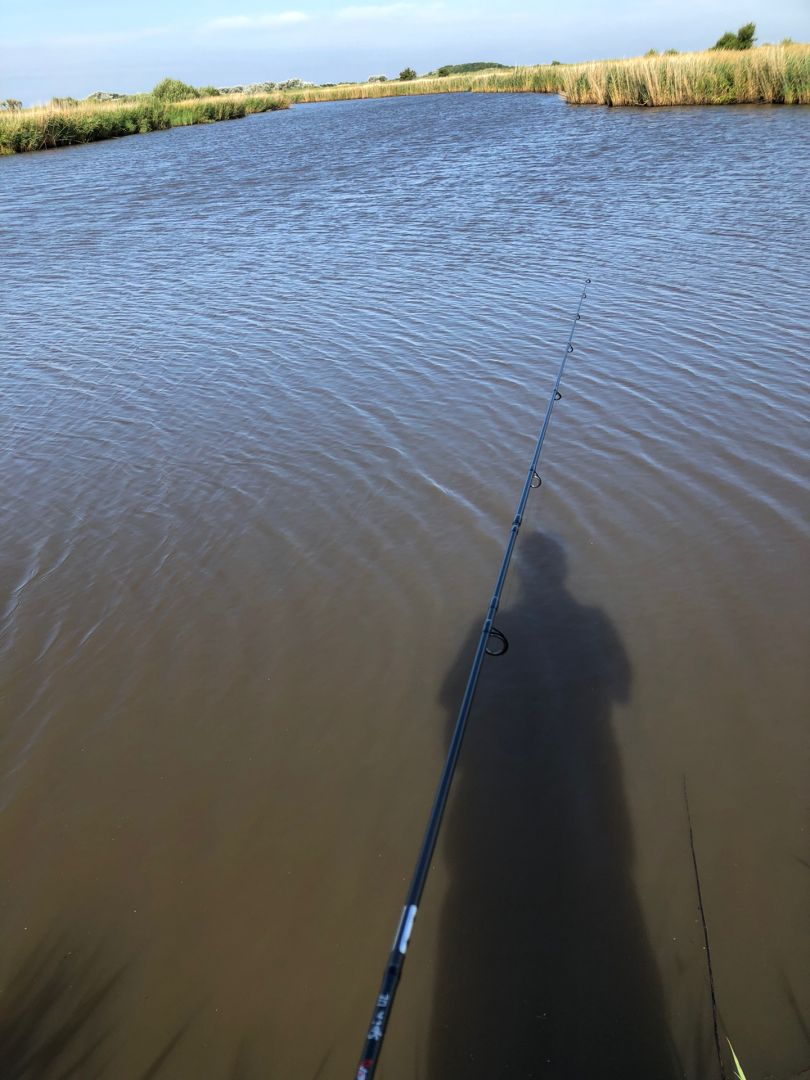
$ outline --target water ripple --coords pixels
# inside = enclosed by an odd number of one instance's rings
[[[810,241],[804,196],[810,134],[806,109],[572,110],[551,97],[464,96],[313,105],[208,128],[192,128],[0,161],[0,217],[6,275],[0,305],[6,344],[0,374],[0,454],[3,462],[4,540],[0,566],[0,659],[3,665],[2,801],[16,837],[32,837],[32,872],[18,881],[21,911],[63,891],[61,844],[78,835],[72,880],[77,902],[130,919],[136,871],[155,889],[154,925],[167,939],[199,932],[201,956],[233,924],[255,931],[258,914],[234,917],[209,853],[221,855],[229,897],[252,895],[244,866],[278,866],[263,906],[286,931],[262,953],[295,1013],[274,1027],[274,1076],[316,1071],[299,1049],[332,1018],[299,980],[334,947],[325,928],[363,908],[354,875],[384,848],[367,822],[378,817],[398,837],[392,883],[407,869],[442,746],[441,687],[469,625],[486,601],[583,278],[594,278],[543,458],[543,491],[531,501],[526,526],[559,536],[569,552],[572,587],[616,621],[635,672],[621,753],[639,853],[636,873],[652,925],[668,907],[670,850],[645,832],[655,795],[688,761],[698,799],[723,804],[702,835],[720,866],[731,842],[721,823],[756,806],[780,838],[797,836],[801,801],[759,786],[761,773],[782,777],[782,792],[800,792],[806,679],[801,673],[808,521],[807,359]],[[768,912],[770,883],[795,896],[775,846],[738,818],[737,832],[762,861],[744,885]],[[772,924],[771,955],[794,948],[780,918],[762,919],[724,952],[728,972]],[[760,973],[727,981],[769,989],[768,1006],[729,1004],[752,1044],[780,989]],[[795,1039],[786,1020],[752,1072],[796,1069]],[[278,898],[310,851],[322,852],[320,876],[288,904]],[[180,891],[166,858],[213,908],[174,922]],[[243,1003],[244,940],[216,961]],[[107,823],[127,819],[149,840],[111,841]],[[719,924],[740,908],[715,877]],[[672,935],[664,928],[655,943],[665,968]],[[185,1075],[214,1073],[189,1058]],[[302,1015],[319,1017],[302,1041]]]

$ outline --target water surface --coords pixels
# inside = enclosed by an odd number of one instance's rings
[[[81,1058],[84,1077],[340,1077],[351,1076],[433,792],[463,678],[583,278],[593,279],[500,617],[513,648],[487,666],[380,1069],[382,1077],[713,1077],[711,1017],[683,794],[687,785],[722,1017],[750,1076],[789,1078],[810,1067],[807,800],[809,754],[807,392],[810,112],[801,108],[618,110],[568,107],[551,96],[458,95],[322,105],[0,161],[0,225],[4,263],[0,421],[4,505],[0,582],[2,713],[3,980],[13,979],[0,1059],[4,1075],[56,1077]]]

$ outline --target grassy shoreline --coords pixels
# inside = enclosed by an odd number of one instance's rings
[[[177,102],[165,102],[148,95],[126,101],[88,102],[59,107],[41,107],[0,114],[0,154],[11,154],[73,145],[182,126],[240,118],[250,114],[289,108],[289,102],[280,94],[261,95],[234,95],[195,99]]]
[[[810,104],[810,45],[795,45],[763,46],[742,52],[715,51],[569,64],[542,65],[409,80],[303,88],[269,94],[241,94],[168,102],[146,95],[124,101],[35,108],[0,114],[0,155],[76,144],[178,126],[232,119],[301,103],[443,93],[558,93],[570,104],[653,107],[687,105],[756,104]]]
[[[713,51],[574,65],[566,69],[567,75],[561,92],[570,104],[663,107],[690,105],[764,104],[810,104],[810,45],[760,46],[741,52]]]
[[[304,88],[284,93],[291,103],[464,92],[493,93],[558,93],[571,104],[593,104],[613,106],[656,106],[743,104],[810,104],[810,45],[764,46],[743,52],[711,51],[572,64],[542,65],[401,82],[373,83]]]

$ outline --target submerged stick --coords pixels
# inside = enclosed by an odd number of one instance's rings
[[[508,647],[507,638],[493,626],[530,491],[540,486],[541,480],[536,470],[555,403],[561,398],[559,388],[569,354],[574,351],[573,338],[583,302],[587,295],[584,287],[572,323],[568,338],[519,500],[494,590],[484,621],[432,808],[398,926],[354,1080],[371,1080],[376,1069],[402,970],[409,940],[428,873],[485,655],[502,655]]]
[[[693,829],[687,790],[686,778],[684,777],[683,788],[689,831],[689,839],[695,878],[699,911],[701,919],[705,945],[712,1011],[714,1039],[721,1079],[726,1080],[726,1074],[721,1050],[719,1032],[718,1012],[714,980],[708,931],[704,908],[694,841]]]

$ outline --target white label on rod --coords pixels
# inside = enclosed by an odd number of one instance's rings
[[[402,923],[397,947],[400,953],[405,954],[407,949],[417,911],[417,905],[411,905],[404,910]]]

